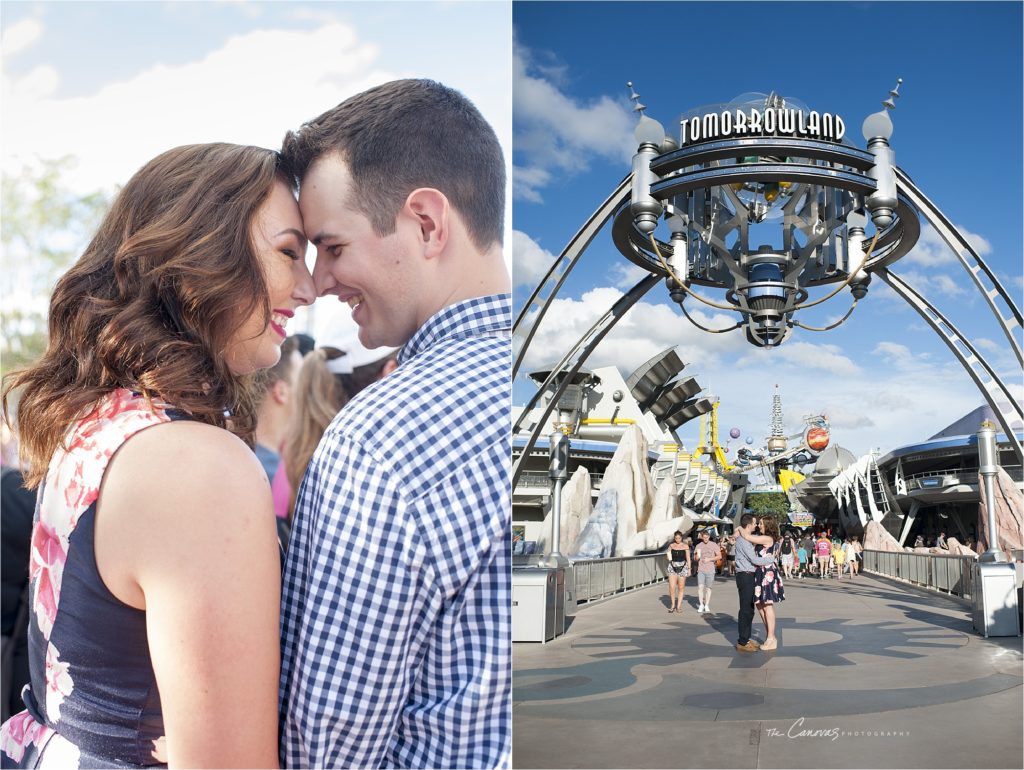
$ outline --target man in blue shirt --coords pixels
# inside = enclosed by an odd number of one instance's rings
[[[739,594],[738,637],[736,649],[742,652],[753,652],[759,650],[760,646],[750,638],[752,622],[755,613],[754,606],[754,592],[755,588],[754,573],[756,566],[768,566],[774,562],[774,558],[770,556],[759,557],[755,555],[754,545],[744,537],[736,537],[736,557],[735,561],[737,590]],[[744,513],[740,519],[740,529],[749,534],[755,529],[756,517],[750,513]]]
[[[286,136],[282,153],[285,165],[300,181],[300,205],[307,237],[318,248],[314,279],[319,295],[333,295],[351,307],[363,346],[402,346],[397,370],[354,397],[328,427],[300,486],[282,590],[281,758],[285,767],[505,767],[510,756],[510,524],[509,461],[511,286],[502,255],[505,162],[493,130],[464,96],[433,81],[403,79],[359,94]]]

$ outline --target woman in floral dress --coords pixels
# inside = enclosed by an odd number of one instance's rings
[[[51,299],[49,346],[40,361],[3,384],[4,413],[11,390],[21,390],[17,419],[28,484],[39,488],[31,548],[29,646],[31,682],[22,695],[26,707],[0,729],[0,758],[4,767],[277,767],[280,569],[269,485],[251,447],[255,412],[248,374],[276,363],[287,319],[315,296],[304,258],[306,245],[292,183],[273,151],[221,144],[182,147],[162,154],[142,168],[123,188],[84,254],[58,282]]]
[[[760,520],[761,534],[752,534],[748,535],[737,529],[738,535],[746,538],[755,545],[755,552],[758,556],[775,555],[776,563],[766,567],[756,566],[754,577],[755,584],[754,601],[766,627],[766,638],[761,644],[761,650],[772,650],[777,648],[777,639],[775,635],[776,623],[774,604],[785,600],[784,588],[777,562],[781,546],[781,538],[778,523],[774,518],[765,517]]]

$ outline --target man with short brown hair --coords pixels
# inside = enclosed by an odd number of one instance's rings
[[[511,407],[510,282],[502,255],[505,162],[493,131],[466,97],[433,81],[409,80],[384,84],[351,98],[286,137],[282,153],[300,182],[299,203],[307,236],[317,248],[314,282],[320,295],[333,295],[351,308],[364,347],[402,346],[396,371],[354,395],[327,429],[299,489],[282,590],[281,758],[285,767],[501,767],[509,763],[511,744],[511,526],[508,435]]]

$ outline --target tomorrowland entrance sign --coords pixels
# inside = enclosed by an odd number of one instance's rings
[[[522,411],[512,430],[522,431],[527,414],[536,421],[528,443],[513,470],[513,484],[543,425],[593,350],[634,304],[660,283],[692,324],[710,335],[740,331],[752,345],[771,349],[785,343],[795,328],[822,333],[844,324],[867,293],[873,277],[883,281],[937,333],[977,386],[997,416],[1002,433],[1018,458],[1024,460],[1020,433],[1024,426],[1024,411],[1001,374],[939,308],[890,267],[917,244],[923,218],[946,243],[993,314],[1019,364],[1024,368],[1024,354],[1019,336],[1024,319],[1013,298],[965,237],[896,164],[890,141],[900,80],[877,112],[863,120],[864,150],[847,138],[845,120],[835,112],[811,110],[797,100],[775,94],[744,94],[728,103],[701,108],[681,116],[678,133],[670,137],[660,123],[648,116],[629,82],[639,119],[635,132],[637,146],[630,173],[592,215],[557,258],[522,307],[512,327],[517,351],[512,376],[520,370],[534,335],[570,273],[604,225],[611,223],[611,238],[621,255],[645,270],[645,276],[623,296],[563,355]],[[848,289],[849,309],[824,326],[804,323],[804,311],[835,298]],[[694,305],[730,313],[736,324],[717,328],[702,325],[689,311]],[[810,289],[824,287],[824,296],[811,300]],[[539,416],[532,412],[542,397],[548,399]],[[682,401],[679,411],[693,405]]]
[[[754,136],[792,136],[840,142],[845,134],[845,123],[840,116],[827,113],[821,113],[793,108],[775,108],[759,109],[751,107],[746,111],[740,109],[711,112],[680,121],[680,146],[723,138]]]

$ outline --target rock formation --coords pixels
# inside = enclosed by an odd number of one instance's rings
[[[561,549],[568,549],[574,544],[593,509],[591,480],[590,475],[586,468],[580,465],[563,487],[562,496],[561,527]]]
[[[618,494],[615,488],[603,489],[593,510],[583,527],[577,539],[568,552],[572,558],[603,558],[615,554],[617,527]]]
[[[638,426],[630,425],[625,431],[613,456],[604,474],[598,506],[605,495],[614,491],[618,508],[616,512],[616,556],[632,556],[635,552],[627,549],[637,532],[646,529],[652,508],[654,491],[647,463],[647,442]]]
[[[873,550],[895,552],[903,552],[904,549],[900,546],[898,542],[880,523],[872,520],[867,523],[864,530],[864,548],[868,550]]]
[[[999,536],[999,547],[1004,553],[1007,559],[1012,561],[1011,551],[1024,548],[1024,523],[1021,518],[1024,513],[1024,496],[1003,468],[1000,468],[994,480],[994,496],[996,512],[996,523]],[[984,482],[979,473],[979,488],[981,495],[981,501],[979,505],[978,549],[981,553],[989,548],[988,520]]]
[[[676,531],[684,532],[684,527],[692,528],[693,523],[689,516],[683,515],[667,521],[663,521],[636,534],[624,550],[628,550],[635,554],[641,552],[660,552],[666,549]]]
[[[977,556],[977,553],[958,541],[955,537],[947,537],[948,555],[961,556]]]
[[[655,492],[652,511],[645,529],[649,530],[661,524],[678,518],[682,516],[682,507],[678,498],[678,491],[674,475],[668,474],[658,486]]]

